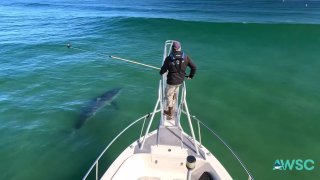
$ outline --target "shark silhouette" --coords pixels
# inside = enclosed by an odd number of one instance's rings
[[[79,129],[91,118],[100,110],[107,105],[111,105],[114,101],[121,91],[121,88],[114,88],[102,94],[102,95],[95,98],[84,108],[80,116],[75,125],[75,129]]]

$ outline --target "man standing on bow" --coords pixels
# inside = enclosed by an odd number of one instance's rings
[[[164,112],[169,118],[167,119],[172,119],[173,111],[173,107],[175,100],[175,94],[179,91],[179,86],[183,83],[186,73],[186,69],[188,65],[190,69],[191,69],[189,74],[188,79],[192,79],[194,76],[196,71],[196,67],[195,65],[191,60],[185,53],[181,51],[181,46],[179,42],[177,41],[173,41],[171,52],[169,56],[167,56],[162,66],[160,71],[160,75],[162,75],[168,71],[167,78],[167,84],[166,89],[165,96],[167,103],[167,110],[164,110]]]

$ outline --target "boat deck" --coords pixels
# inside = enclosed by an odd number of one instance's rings
[[[135,154],[140,153],[150,153],[151,151],[151,147],[154,146],[167,146],[168,148],[173,147],[173,148],[180,147],[182,150],[183,148],[187,149],[187,151],[188,155],[192,155],[196,157],[200,157],[204,158],[205,157],[204,152],[199,149],[199,154],[201,155],[197,155],[196,151],[192,138],[185,134],[179,126],[171,125],[173,126],[159,126],[157,133],[150,133],[150,136],[146,137],[146,139],[144,145],[142,149],[140,149],[140,144],[136,146],[134,152]]]

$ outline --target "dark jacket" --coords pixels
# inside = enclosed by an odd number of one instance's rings
[[[189,57],[182,52],[179,51],[172,54],[167,57],[166,58],[163,65],[162,66],[160,72],[160,76],[168,71],[167,80],[167,84],[171,85],[175,85],[182,84],[184,80],[186,73],[186,69],[188,65],[191,70],[188,77],[193,78],[196,72],[196,67]]]

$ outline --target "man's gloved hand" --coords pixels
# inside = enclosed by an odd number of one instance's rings
[[[185,76],[185,78],[187,78],[189,80],[193,79],[192,78],[188,76]]]

